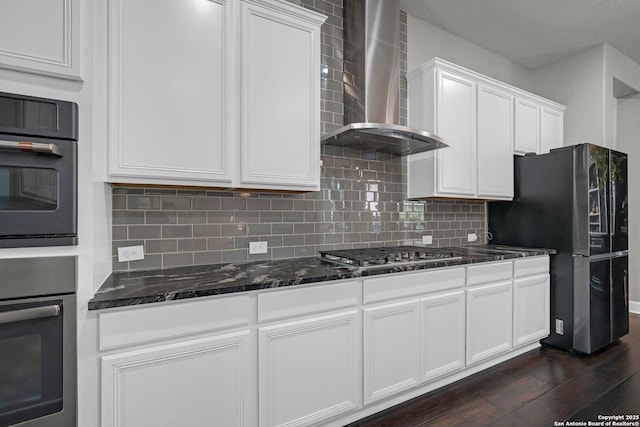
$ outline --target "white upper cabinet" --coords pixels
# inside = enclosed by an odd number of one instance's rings
[[[516,154],[523,155],[527,153],[537,153],[535,154],[547,153],[551,149],[563,146],[563,128],[564,106],[543,99],[524,96],[516,97],[515,108],[515,129],[514,152]]]
[[[5,0],[0,3],[0,67],[72,80],[82,80],[81,36],[82,32],[81,23],[81,0]]]
[[[146,0],[127,1],[115,0],[109,3],[109,121],[110,176],[117,182],[176,184],[187,179],[191,184],[216,182],[232,184],[231,143],[234,118],[230,106],[230,77],[233,70],[230,59],[231,25],[231,5],[225,1],[198,0],[189,2]]]
[[[265,184],[275,187],[289,188],[293,186],[308,190],[319,189],[320,135],[320,29],[316,15],[303,16],[298,8],[291,7],[291,16],[265,2],[244,2],[242,10],[241,62],[242,66],[241,91],[241,183],[243,187],[261,187]],[[279,4],[279,8],[286,6]]]
[[[484,198],[499,198],[512,199],[514,190],[513,170],[513,96],[494,87],[478,85],[477,153],[477,196]]]
[[[539,153],[540,127],[540,106],[536,103],[518,97],[515,101],[515,122],[514,151],[516,154]]]
[[[123,183],[298,190],[313,190],[319,188],[320,110],[320,26],[326,17],[280,0],[194,0],[186,3],[166,0],[141,0],[134,2],[112,0],[109,7],[109,181]]]
[[[408,156],[408,195],[411,199],[438,197],[472,199],[509,200],[513,199],[513,155],[532,151],[541,153],[542,147],[561,145],[562,135],[562,112],[564,107],[436,57],[407,75],[408,88],[409,126],[426,130],[441,137],[449,144],[448,148]],[[549,111],[546,117],[542,111]]]
[[[513,133],[512,112],[513,98],[510,94],[501,92],[499,88],[487,85],[470,72],[435,58],[408,75],[409,111],[409,125],[415,128],[427,130],[441,137],[449,144],[448,148],[408,156],[408,198],[448,197],[470,199],[511,199],[513,195],[512,185],[507,184],[513,179],[512,169],[501,167],[506,159],[511,164]],[[500,163],[499,169],[493,166]]]
[[[561,147],[563,144],[563,111],[556,109],[543,106],[541,109],[540,118],[540,124],[541,128],[540,133],[540,153],[548,153],[551,149]]]
[[[473,196],[475,192],[476,154],[476,86],[474,82],[457,75],[438,70],[437,74],[436,119],[436,134],[448,141],[453,141],[450,147],[436,154],[437,162],[437,193],[455,194]],[[453,165],[457,165],[454,171]]]

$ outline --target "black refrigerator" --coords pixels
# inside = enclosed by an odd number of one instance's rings
[[[553,150],[547,154],[515,157],[515,177],[514,198],[512,202],[488,202],[488,228],[493,236],[492,243],[530,247],[555,248],[558,252],[550,257],[551,281],[551,334],[542,342],[567,350],[590,354],[607,346],[629,332],[628,282],[628,251],[627,158],[626,154],[591,144],[582,144]]]

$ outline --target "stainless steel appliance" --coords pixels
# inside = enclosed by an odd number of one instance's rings
[[[365,268],[390,267],[404,265],[414,263],[431,263],[446,260],[454,260],[462,258],[454,255],[451,251],[428,248],[417,246],[393,246],[389,247],[381,247],[357,249],[351,249],[320,251],[321,257],[324,261],[355,268]]]
[[[11,247],[73,245],[77,244],[77,131],[78,109],[76,103],[5,93],[0,93],[0,247]]]
[[[614,342],[629,332],[628,303],[628,239],[627,154],[590,144],[581,144],[551,151],[547,154],[515,157],[515,196],[513,202],[497,202],[488,204],[489,231],[494,235],[492,243],[525,246],[554,248],[559,252],[551,257],[551,334],[544,342],[561,348],[590,354]]]
[[[343,146],[359,149],[385,152],[397,155],[405,155],[447,147],[446,142],[441,138],[426,131],[400,125],[400,0],[350,0],[344,2],[344,107],[345,126],[323,137],[323,144]]]
[[[76,427],[76,265],[76,257],[62,257],[11,259],[0,259],[0,426],[41,427]]]

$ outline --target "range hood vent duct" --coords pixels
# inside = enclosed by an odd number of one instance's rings
[[[346,126],[326,135],[322,140],[323,144],[335,145],[367,150],[380,151],[402,156],[441,148],[448,146],[443,139],[426,131],[399,125],[400,83],[400,9],[399,0],[349,0],[344,2],[344,114]]]

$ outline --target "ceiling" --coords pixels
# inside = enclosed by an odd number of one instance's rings
[[[401,9],[455,35],[479,45],[532,70],[550,64],[603,42],[607,42],[640,65],[640,0],[401,0]]]

